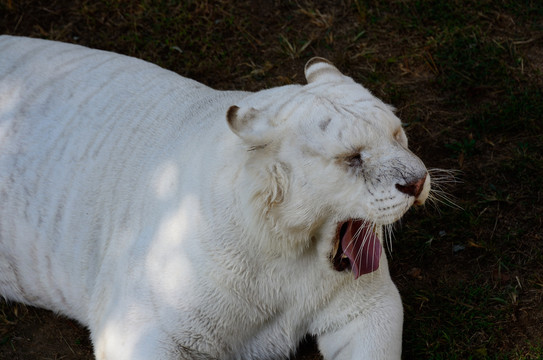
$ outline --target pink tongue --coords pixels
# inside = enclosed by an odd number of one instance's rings
[[[353,272],[355,279],[362,275],[373,272],[378,269],[380,256],[382,251],[382,247],[380,242],[373,230],[361,220],[352,220],[347,223],[347,229],[341,240],[341,244],[343,252],[349,259],[351,263]]]

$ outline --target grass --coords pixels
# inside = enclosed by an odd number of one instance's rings
[[[451,287],[446,281],[436,284],[447,291],[444,293],[437,293],[423,289],[414,292],[409,300],[406,309],[407,317],[419,317],[420,321],[416,323],[407,323],[406,331],[415,331],[420,335],[406,342],[406,348],[415,350],[413,352],[406,351],[404,355],[409,358],[422,358],[431,353],[434,359],[445,358],[456,358],[460,359],[475,358],[485,358],[498,347],[499,334],[504,330],[502,325],[506,320],[505,315],[510,309],[509,297],[515,293],[515,289],[510,289],[511,293],[505,292],[498,294],[487,285],[482,287],[476,281],[472,280],[468,282],[460,282]],[[454,319],[448,318],[450,313],[456,314]]]
[[[460,170],[462,180],[447,189],[460,208],[441,205],[438,211],[431,207],[409,211],[397,233],[390,270],[403,298],[405,308],[404,359],[543,359],[543,235],[542,230],[543,129],[543,2],[532,0],[509,1],[505,0],[414,0],[278,1],[194,1],[140,0],[130,1],[0,0],[0,30],[5,33],[62,40],[139,57],[221,89],[253,90],[302,81],[304,61],[315,55],[326,57],[377,95],[396,106],[410,138],[410,147],[431,167]],[[3,304],[0,316],[0,358],[15,358],[11,346],[21,351],[19,336],[39,338],[36,314],[41,319],[48,315],[30,310],[15,317],[12,306]],[[43,353],[61,354],[64,340],[44,344]],[[296,358],[315,359],[314,348],[309,347]],[[47,317],[57,328],[65,328],[64,320]],[[79,345],[64,332],[63,338],[75,349]],[[35,341],[30,348],[40,347]]]

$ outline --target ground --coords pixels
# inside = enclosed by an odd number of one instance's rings
[[[0,32],[65,41],[139,57],[219,89],[255,90],[291,83],[303,83],[303,64],[314,55],[327,57],[346,73],[370,89],[377,96],[394,105],[405,126],[413,151],[430,167],[455,171],[441,178],[437,201],[422,208],[411,210],[397,226],[390,254],[391,272],[403,298],[405,312],[404,359],[543,359],[543,198],[543,4],[536,0],[502,1],[482,0],[368,0],[316,1],[250,0],[237,1],[81,0],[0,0]],[[92,359],[92,348],[85,330],[72,321],[43,310],[0,302],[0,359]],[[313,342],[309,339],[292,359],[319,359]]]

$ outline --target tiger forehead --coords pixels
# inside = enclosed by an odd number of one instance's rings
[[[395,134],[401,131],[401,121],[393,114],[391,110],[386,110],[379,106],[375,106],[364,109],[358,109],[355,107],[349,107],[334,105],[333,111],[325,112],[321,112],[317,116],[316,122],[319,129],[323,132],[327,132],[332,129],[343,128],[346,130],[351,129],[356,132],[355,128],[367,131],[371,129],[377,131],[381,130],[388,134]]]
[[[400,120],[393,114],[393,108],[381,101],[360,85],[355,83],[345,84],[346,85],[331,86],[327,84],[308,85],[301,87],[296,95],[292,97],[282,108],[282,118],[295,117],[303,133],[316,131],[327,136],[331,135],[340,140],[345,137],[355,141],[358,136],[366,132],[378,133],[382,135],[391,136],[401,124]]]

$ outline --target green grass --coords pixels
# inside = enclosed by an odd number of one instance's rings
[[[541,100],[543,97],[543,91],[539,88],[520,89],[511,87],[504,90],[504,94],[501,94],[499,104],[487,104],[476,114],[471,117],[468,121],[468,129],[479,137],[490,136],[497,133],[504,133],[515,134],[525,132],[532,132],[539,135],[543,129],[543,103]]]
[[[511,308],[510,301],[516,289],[505,289],[497,295],[491,285],[478,283],[476,278],[465,282],[458,282],[452,287],[445,281],[436,284],[440,291],[430,291],[425,288],[408,294],[408,305],[405,309],[407,318],[406,327],[407,332],[418,333],[417,337],[410,338],[406,345],[407,349],[412,349],[405,352],[406,358],[421,358],[428,354],[432,354],[433,359],[460,359],[493,357],[498,358],[500,353],[498,342],[500,334],[503,329],[500,324],[504,323]],[[455,314],[454,318],[449,318],[451,313]]]

